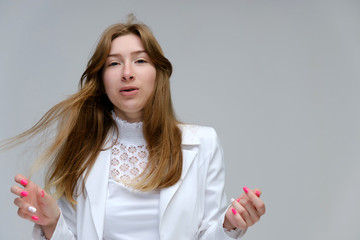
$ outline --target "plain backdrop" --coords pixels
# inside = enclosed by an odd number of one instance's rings
[[[227,174],[226,189],[229,198],[241,194],[243,186],[262,189],[267,211],[259,223],[249,229],[243,239],[305,240],[331,239],[360,240],[360,163],[359,159],[360,151],[360,0],[295,0],[173,1],[139,0],[133,1],[111,0],[98,1],[0,0],[0,139],[11,137],[29,128],[52,106],[76,91],[78,82],[88,60],[103,30],[111,24],[125,20],[127,14],[133,13],[151,28],[174,67],[171,85],[174,105],[178,116],[184,122],[215,127],[224,147]],[[18,217],[13,202],[14,197],[9,190],[16,173],[25,173],[37,154],[24,145],[0,154],[0,182],[1,196],[0,239],[30,239],[32,224]]]

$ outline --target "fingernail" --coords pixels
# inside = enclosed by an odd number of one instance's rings
[[[22,179],[20,182],[23,186],[27,186],[28,185],[28,181],[26,179]]]
[[[231,198],[230,201],[231,203],[236,200],[233,198]]]
[[[41,196],[42,197],[46,196],[45,195],[44,189],[43,191],[42,189]]]
[[[237,202],[241,202],[240,201],[241,198],[238,198],[237,201]]]
[[[237,213],[237,211],[233,208],[232,207],[232,212],[235,216]]]
[[[243,187],[244,192],[247,193],[249,192],[249,188],[245,187]]]
[[[32,215],[32,219],[36,221],[39,220],[39,217],[34,215],[33,217]]]
[[[21,194],[21,196],[26,197],[28,194],[28,192],[24,191],[22,191]]]
[[[29,205],[28,210],[29,212],[34,213],[38,210],[34,207],[30,206]]]
[[[260,197],[261,194],[260,191],[256,190],[258,191],[255,191],[255,195],[258,197]]]

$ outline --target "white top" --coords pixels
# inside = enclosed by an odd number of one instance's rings
[[[114,145],[111,150],[110,174],[108,188],[108,193],[106,203],[103,240],[121,239],[122,240],[159,239],[159,191],[141,192],[124,185],[123,180],[130,180],[137,176],[143,171],[146,166],[147,162],[148,151],[146,147],[146,142],[142,133],[142,123],[129,123],[120,119],[113,114],[119,129],[119,137],[116,142],[116,136],[114,136]]]
[[[213,128],[190,125],[181,125],[182,135],[182,146],[183,162],[182,177],[175,185],[160,190],[158,213],[159,222],[158,227],[144,228],[148,232],[156,234],[157,229],[162,240],[186,239],[197,240],[230,240],[234,238],[240,238],[246,231],[237,230],[229,233],[222,228],[226,209],[230,205],[227,201],[224,190],[225,175],[222,148],[216,133]],[[78,203],[75,210],[64,196],[57,201],[61,212],[52,240],[74,240],[78,239],[95,240],[104,240],[104,224],[105,212],[109,213],[111,199],[107,196],[113,196],[109,181],[109,175],[111,152],[111,148],[99,152],[97,159],[89,174],[85,184],[85,194],[80,194],[75,198]],[[121,228],[122,222],[115,227],[109,224],[115,222],[107,215],[106,234],[111,233],[115,235],[118,231],[113,233],[114,228]],[[33,240],[41,240],[41,227],[36,224],[33,233]],[[149,203],[143,203],[144,199],[141,199],[133,213]],[[142,217],[152,215],[145,210],[140,210]],[[122,239],[117,237],[106,236],[105,239]],[[130,218],[133,226],[138,223]],[[122,199],[118,199],[116,206],[118,207]],[[143,228],[138,228],[144,236]],[[152,239],[147,236],[141,239]],[[116,219],[116,223],[123,219]],[[129,198],[124,198],[129,203]],[[150,208],[156,211],[156,207]]]

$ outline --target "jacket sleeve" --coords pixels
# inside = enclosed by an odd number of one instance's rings
[[[76,213],[74,209],[72,207],[65,199],[62,198],[58,200],[58,204],[61,211],[59,219],[51,240],[76,240],[77,238],[75,232],[76,234]],[[33,229],[32,238],[34,240],[46,240],[45,236],[44,236],[41,228],[40,225],[36,224],[35,225]]]
[[[199,231],[198,239],[203,240],[229,240],[238,239],[245,234],[246,231],[238,230],[228,231],[223,228],[223,224],[226,212],[229,205],[227,202],[224,189],[225,181],[225,169],[223,157],[223,152],[221,144],[215,130],[211,129],[211,137],[209,137],[211,152],[206,162],[205,160],[202,166],[207,168],[206,180],[204,216]]]

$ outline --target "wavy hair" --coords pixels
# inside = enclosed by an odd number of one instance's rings
[[[110,135],[118,133],[116,124],[111,114],[113,107],[105,92],[103,81],[103,71],[111,46],[112,41],[116,38],[128,34],[134,34],[139,36],[145,49],[156,69],[155,87],[143,110],[143,133],[149,149],[149,157],[147,166],[144,171],[132,185],[136,189],[146,191],[168,187],[174,185],[180,178],[182,170],[181,134],[173,108],[170,91],[170,84],[169,80],[172,73],[172,66],[170,62],[164,55],[162,49],[149,28],[141,23],[132,23],[131,16],[127,23],[114,24],[106,29],[103,33],[92,56],[88,62],[86,69],[82,75],[79,84],[79,91],[53,107],[31,128],[25,132],[13,138],[8,142],[20,142],[41,132],[48,130],[53,124],[57,124],[57,133],[53,141],[43,153],[40,162],[46,161],[50,165],[45,177],[45,190],[54,189],[54,196],[58,198],[64,196],[73,206],[77,203],[74,197],[84,192],[85,182],[100,152],[104,150]]]

